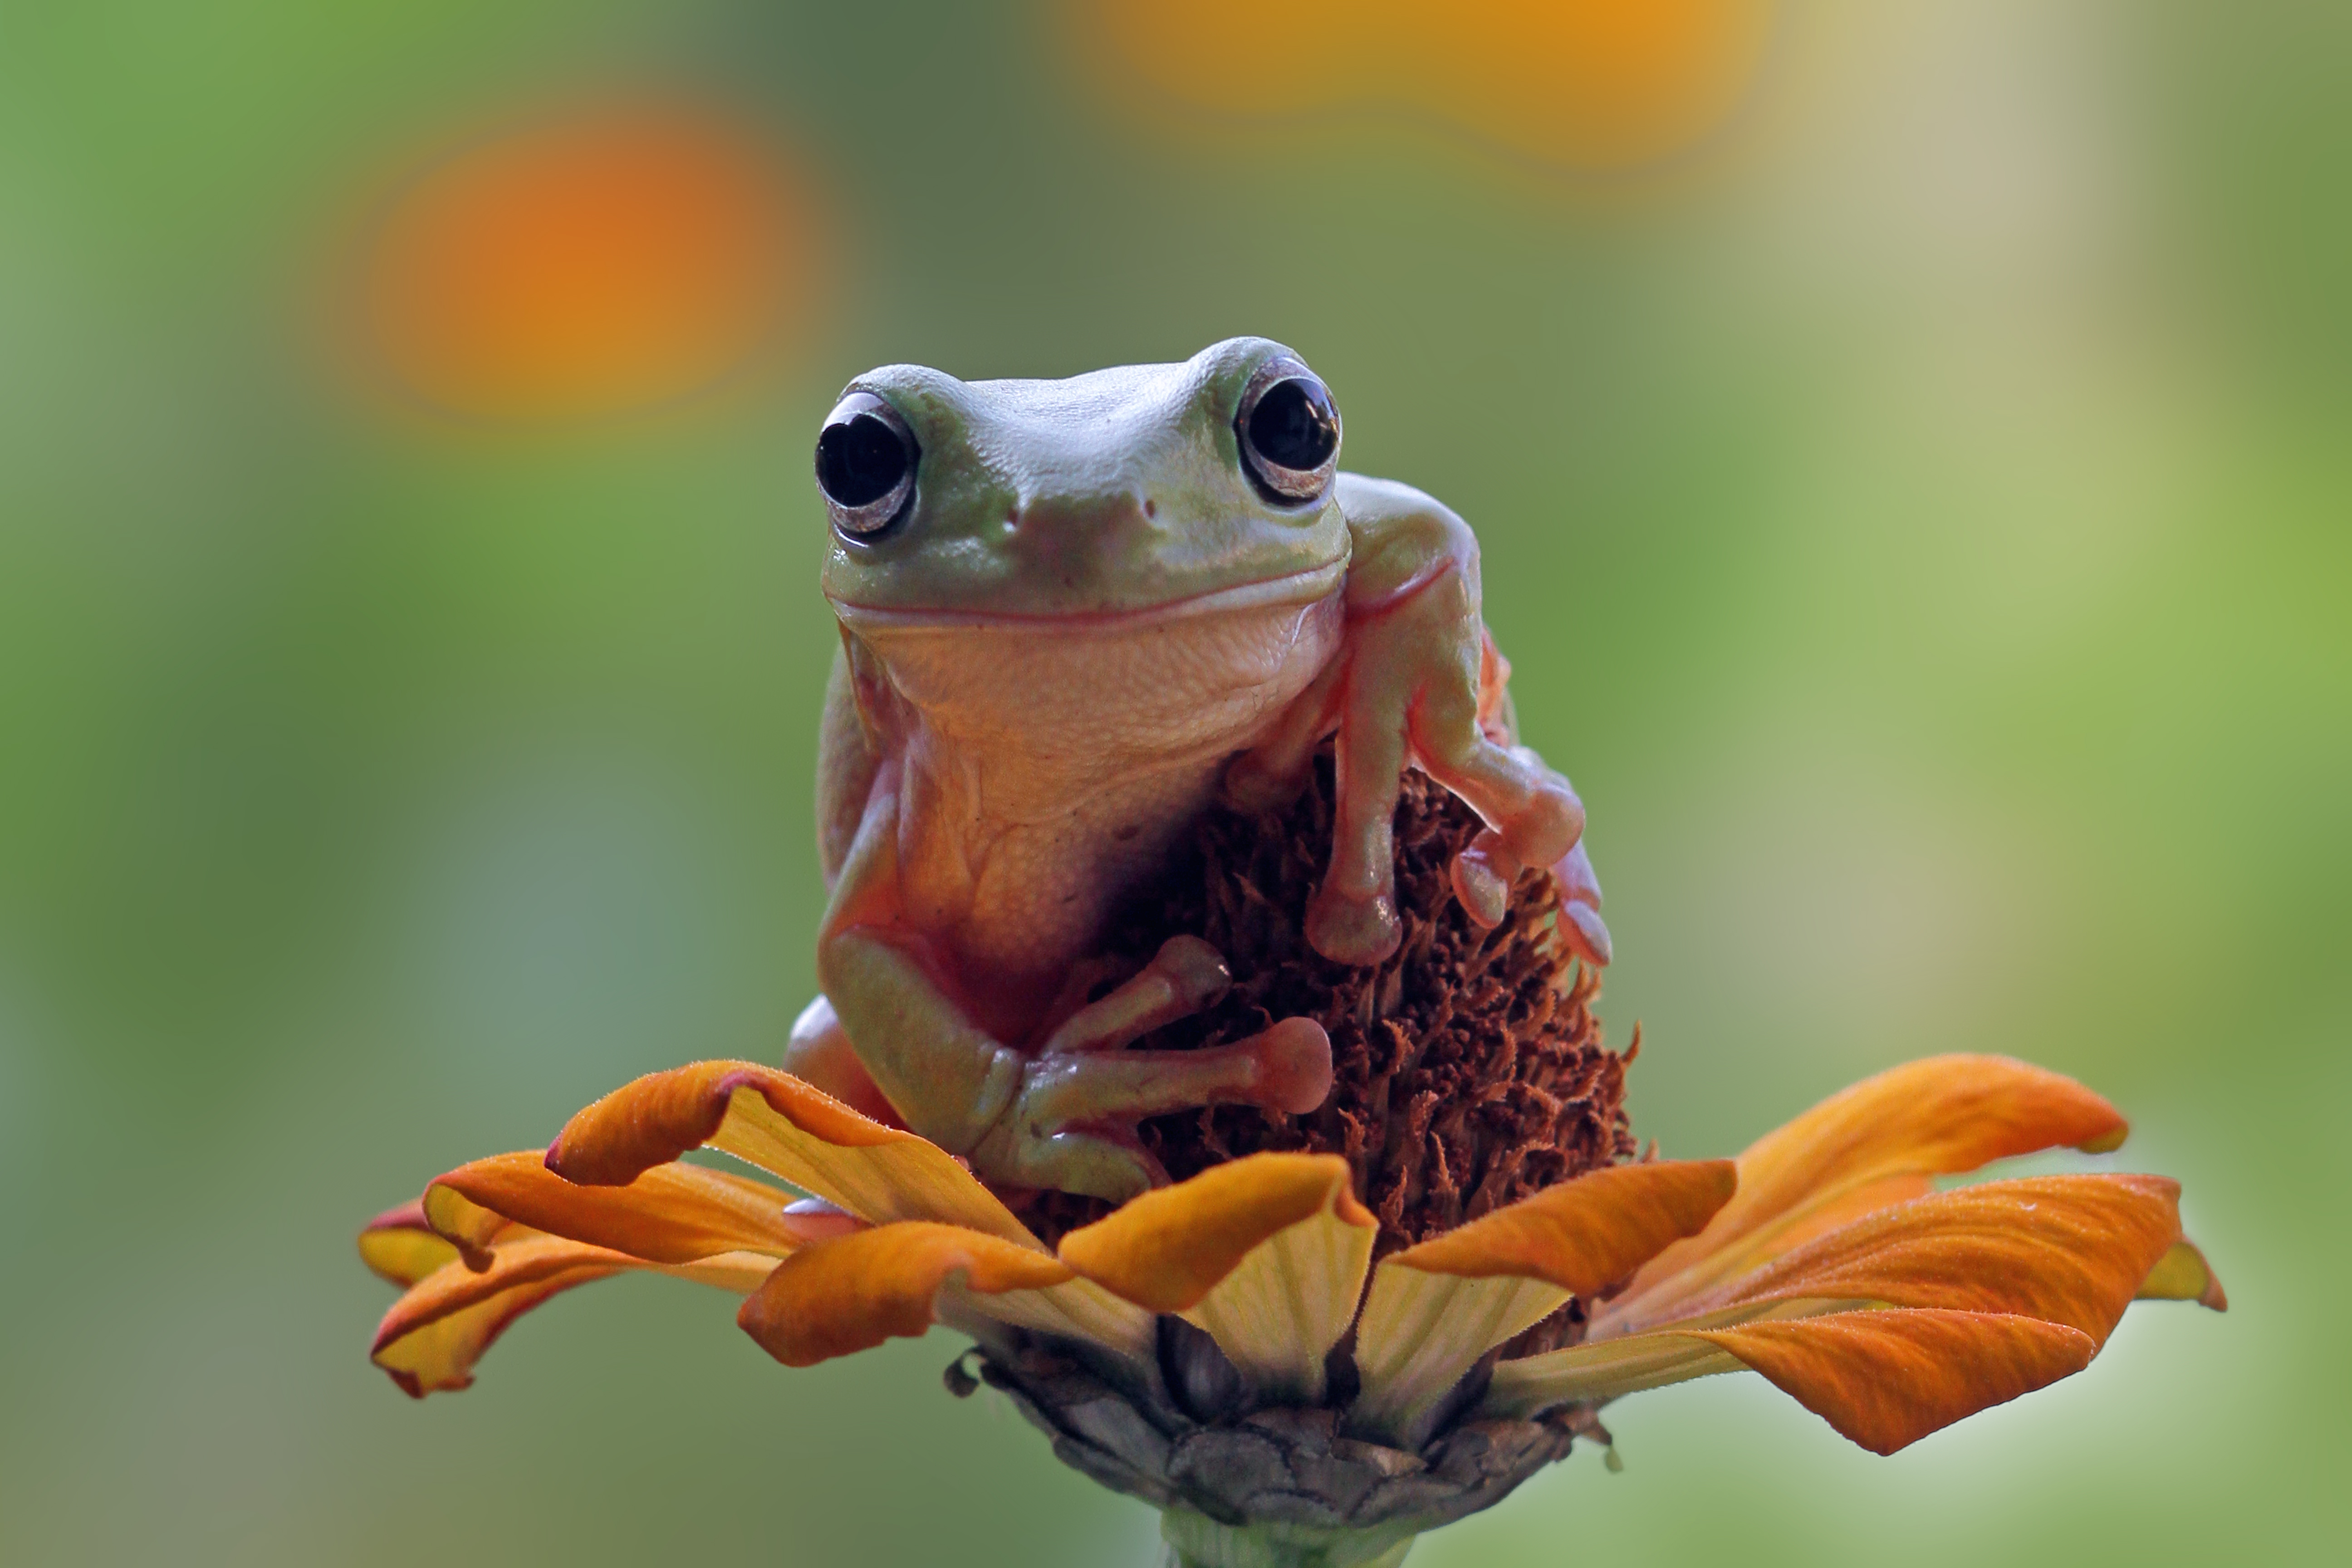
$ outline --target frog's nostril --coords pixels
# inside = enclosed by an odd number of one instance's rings
[[[1147,497],[1144,502],[1144,513],[1147,519],[1156,519],[1157,511],[1156,500]]]

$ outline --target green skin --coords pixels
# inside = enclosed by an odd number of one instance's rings
[[[1104,921],[1215,799],[1262,809],[1302,788],[1318,744],[1337,733],[1339,785],[1332,858],[1308,914],[1308,941],[1334,961],[1375,964],[1397,949],[1391,821],[1403,768],[1415,764],[1468,803],[1489,826],[1453,867],[1454,889],[1474,920],[1494,924],[1521,868],[1552,865],[1569,889],[1561,930],[1589,961],[1608,956],[1575,792],[1511,734],[1503,664],[1480,621],[1477,542],[1460,517],[1405,486],[1342,473],[1313,501],[1274,505],[1251,483],[1234,424],[1244,388],[1283,345],[1246,337],[1218,343],[1182,363],[1109,369],[1064,381],[962,382],[921,366],[883,366],[850,384],[891,404],[920,447],[912,512],[871,540],[835,534],[822,582],[842,628],[820,736],[819,831],[830,900],[818,943],[821,995],[795,1026],[785,1066],[834,1095],[961,1154],[992,1185],[1126,1198],[1166,1179],[1133,1134],[1138,1119],[1227,1100],[1304,1112],[1328,1093],[1329,1041],[1312,1021],[1286,1018],[1249,1041],[1192,1053],[1127,1050],[1143,1032],[1213,1003],[1230,979],[1207,942],[1179,937],[1147,968],[1090,1004]]]

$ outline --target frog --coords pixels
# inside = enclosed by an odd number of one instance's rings
[[[1459,515],[1412,487],[1339,470],[1342,421],[1329,388],[1292,349],[1269,339],[1239,336],[1179,362],[1109,368],[1063,379],[964,380],[917,364],[887,364],[852,379],[820,429],[814,465],[829,526],[821,584],[839,633],[818,733],[817,843],[828,895],[815,951],[820,994],[792,1028],[783,1066],[851,1108],[932,1142],[1016,1200],[1053,1191],[1120,1203],[1168,1181],[1137,1131],[1142,1119],[1224,1103],[1300,1116],[1322,1103],[1333,1081],[1330,1040],[1313,1019],[1283,1018],[1249,1038],[1185,1051],[1136,1047],[1154,1030],[1213,1005],[1233,983],[1222,955],[1198,936],[1171,937],[1139,973],[1106,974],[1101,947],[1121,901],[1150,885],[1211,808],[1270,811],[1297,797],[1328,742],[1333,760],[1332,847],[1303,925],[1314,951],[1347,966],[1387,963],[1400,947],[1391,822],[1405,769],[1416,767],[1473,808],[1484,826],[1450,864],[1451,892],[1473,923],[1494,927],[1529,868],[1557,873],[1561,938],[1589,965],[1611,956],[1577,791],[1517,737],[1505,660],[1482,619],[1478,541]]]

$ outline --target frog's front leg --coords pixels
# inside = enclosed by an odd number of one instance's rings
[[[1477,545],[1466,524],[1433,500],[1404,486],[1342,474],[1339,496],[1352,533],[1345,647],[1332,671],[1287,715],[1266,747],[1236,763],[1228,789],[1243,796],[1266,792],[1267,781],[1297,767],[1311,737],[1337,729],[1337,795],[1331,861],[1308,912],[1306,935],[1318,951],[1341,963],[1373,963],[1392,955],[1402,934],[1394,906],[1392,820],[1402,769],[1412,761],[1471,805],[1488,824],[1451,868],[1454,890],[1471,917],[1489,926],[1502,919],[1512,881],[1527,867],[1564,865],[1580,842],[1583,807],[1566,780],[1530,752],[1489,733],[1481,720],[1499,705],[1499,683],[1480,617]]]
[[[1175,939],[1144,972],[1064,1022],[1035,1051],[998,1038],[975,1020],[929,939],[908,921],[898,896],[897,764],[884,763],[841,874],[817,948],[823,989],[866,1075],[909,1129],[968,1160],[982,1178],[1006,1186],[1052,1188],[1123,1201],[1166,1178],[1134,1134],[1141,1117],[1232,1101],[1299,1114],[1321,1103],[1331,1083],[1329,1041],[1318,1025],[1294,1018],[1234,1045],[1192,1051],[1129,1051],[1126,1042],[1213,1002],[1227,982],[1221,960],[1197,939]]]

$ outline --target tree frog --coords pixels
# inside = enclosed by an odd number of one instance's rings
[[[1121,1201],[1166,1179],[1134,1134],[1139,1118],[1228,1100],[1301,1114],[1320,1103],[1331,1085],[1329,1042],[1318,1024],[1293,1017],[1234,1045],[1184,1052],[1128,1049],[1149,1030],[1213,1003],[1231,979],[1205,941],[1174,938],[1144,970],[1091,1001],[1087,960],[1117,900],[1161,869],[1177,840],[1214,800],[1265,809],[1303,787],[1320,743],[1336,736],[1335,840],[1306,926],[1313,948],[1344,964],[1378,964],[1398,949],[1391,823],[1403,768],[1416,765],[1471,805],[1487,826],[1451,868],[1454,891],[1474,921],[1494,925],[1521,869],[1548,865],[1561,873],[1563,934],[1589,963],[1609,955],[1576,793],[1513,734],[1505,664],[1482,624],[1477,542],[1455,513],[1408,486],[1338,471],[1342,421],[1328,387],[1282,343],[1237,337],[1177,363],[1112,368],[1064,380],[964,381],[919,365],[886,365],[854,379],[820,430],[814,468],[832,529],[822,584],[841,631],[820,732],[818,835],[830,896],[816,954],[822,994],[793,1028],[785,1066],[847,1103],[931,1139],[1001,1189],[1055,1189]]]

